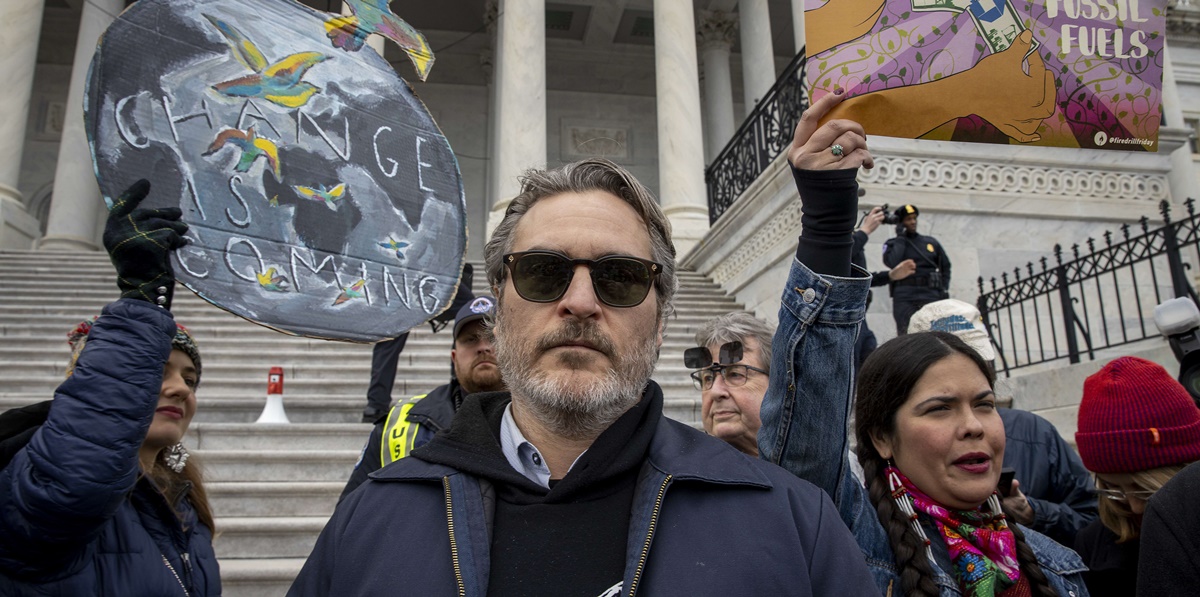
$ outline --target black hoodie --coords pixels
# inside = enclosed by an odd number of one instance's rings
[[[511,467],[500,446],[500,425],[511,396],[505,392],[470,395],[463,403],[449,429],[424,446],[413,451],[412,456],[433,463],[450,466],[489,481],[494,490],[491,532],[491,559],[488,595],[548,594],[594,596],[621,582],[624,574],[628,530],[636,480],[662,413],[663,396],[657,384],[649,384],[641,400],[601,433],[563,479],[551,482],[551,489],[542,488]]]

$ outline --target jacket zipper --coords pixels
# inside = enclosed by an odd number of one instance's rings
[[[629,597],[634,597],[648,556],[648,551],[652,542],[665,493],[672,479],[672,475],[667,475],[663,482],[657,495],[648,530],[639,559],[638,565],[632,580],[630,588]]]
[[[190,593],[180,577],[165,555],[160,554],[163,562],[172,574],[179,584],[184,593],[185,597],[190,597]]]
[[[465,597],[466,593],[465,589],[465,585],[459,560],[457,543],[455,535],[454,524],[452,510],[452,503],[449,476],[443,478],[443,483],[445,496],[448,527],[453,569],[455,574],[458,592],[456,593],[461,597]]]
[[[188,552],[184,551],[180,555],[184,570],[184,575],[187,581],[187,585],[194,588],[194,578],[192,565],[190,561],[190,556]]]

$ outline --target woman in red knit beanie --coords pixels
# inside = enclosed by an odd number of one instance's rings
[[[1099,520],[1079,532],[1075,547],[1090,569],[1085,578],[1092,596],[1133,595],[1135,590],[1141,518],[1148,498],[1189,463],[1200,460],[1200,410],[1185,389],[1161,365],[1135,357],[1122,357],[1111,362],[1086,380],[1078,417],[1077,447],[1085,466],[1094,473],[1099,495]]]

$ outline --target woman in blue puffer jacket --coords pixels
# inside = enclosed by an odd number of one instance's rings
[[[181,442],[196,409],[196,391],[202,366],[195,342],[185,328],[176,325],[168,308],[174,282],[169,260],[171,251],[183,245],[186,225],[179,221],[179,209],[135,209],[150,187],[143,180],[115,201],[103,237],[117,271],[123,298],[107,306],[89,330],[81,328],[69,377],[57,390],[46,420],[0,472],[0,595],[108,595],[119,596],[220,595],[219,567],[212,547],[213,519],[195,462],[189,463]]]

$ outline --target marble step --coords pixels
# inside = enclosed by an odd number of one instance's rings
[[[365,443],[372,426],[364,423],[334,423],[312,424],[307,423],[275,424],[194,422],[190,427],[183,442],[190,450],[285,450],[290,449],[315,450],[360,450]]]
[[[335,482],[345,483],[361,453],[361,446],[356,450],[197,450],[193,452],[204,469],[206,482]]]
[[[214,482],[205,484],[212,510],[223,517],[269,517],[284,512],[291,516],[314,516],[327,517],[332,515],[343,486],[343,482]]]
[[[307,357],[300,355],[285,356],[247,352],[229,354],[216,354],[208,352],[208,345],[200,343],[203,361],[204,382],[214,378],[254,379],[265,376],[267,369],[277,366],[282,368],[286,381],[322,380],[364,380],[370,378],[371,355],[358,352]],[[62,350],[66,345],[65,340],[62,347],[49,347],[52,351],[47,354],[6,355],[0,354],[0,379],[14,379],[41,375],[61,378],[68,363],[69,350]],[[406,374],[413,377],[448,376],[450,368],[449,346],[409,353],[407,346],[398,359]],[[674,342],[670,345],[664,344],[655,372],[663,376],[686,375],[690,372],[683,364],[682,353],[695,342]]]
[[[346,342],[297,336],[279,332],[239,319],[190,319],[178,315],[178,321],[194,334],[199,342],[206,346],[213,340],[229,339],[235,342],[273,343],[281,348],[297,348],[301,346],[315,346],[319,348],[333,346],[359,346],[371,351],[371,344]],[[24,339],[36,339],[55,344],[61,343],[66,345],[66,334],[86,318],[82,316],[47,316],[43,314],[25,314],[13,313],[0,319],[0,346],[17,346],[9,343]],[[684,312],[667,319],[664,329],[664,340],[671,340],[682,334],[692,334],[711,319],[737,309],[717,309],[710,313]],[[432,345],[441,344],[450,346],[450,326],[435,334],[425,324],[415,328],[406,345],[418,345],[420,340]]]
[[[278,597],[285,594],[300,571],[307,558],[259,558],[219,558],[221,571],[223,597]]]
[[[305,558],[310,554],[318,536],[328,520],[329,516],[280,516],[258,517],[228,517],[220,516],[215,519],[218,534],[212,543],[218,558],[255,558],[267,553],[275,557]]]
[[[286,379],[285,384],[285,401],[290,398],[321,397],[332,395],[366,395],[368,377],[364,375],[353,379]],[[251,378],[216,377],[204,376],[198,395],[202,401],[205,396],[254,396],[265,392],[265,383],[260,381],[267,371],[262,371]],[[61,377],[43,376],[13,376],[3,381],[3,393],[35,394],[40,392],[48,398],[61,381]],[[409,395],[426,392],[447,382],[447,375],[397,378],[392,395]],[[694,386],[687,376],[669,377],[658,373],[654,377],[667,397],[684,397],[694,393]]]
[[[285,411],[292,424],[359,424],[365,403],[365,394],[353,395],[310,397],[285,395],[284,402]],[[246,397],[214,396],[205,391],[199,395],[198,408],[193,425],[204,423],[254,423],[262,412],[266,401],[264,396]],[[692,388],[688,393],[681,396],[666,396],[664,402],[664,412],[666,416],[699,428],[700,412],[700,393]],[[52,391],[43,393],[0,394],[0,412],[42,401],[52,396]],[[393,396],[406,396],[397,392]],[[361,437],[365,441],[366,435],[365,431]]]
[[[81,319],[97,314],[107,304],[119,298],[115,292],[97,292],[90,296],[79,292],[58,294],[41,289],[0,289],[0,315],[19,313],[38,314],[77,317]],[[736,304],[732,299],[721,297],[697,297],[678,297],[673,304],[676,312],[684,314],[719,314],[732,310]],[[238,317],[208,303],[190,303],[176,299],[172,306],[172,312],[178,318],[185,321],[190,318],[223,316],[229,318]]]
[[[55,269],[44,267],[29,268],[0,265],[0,276],[4,277],[4,287],[27,284],[53,288],[67,289],[84,288],[110,291],[116,288],[116,276],[113,270],[104,271],[93,268],[75,269]],[[679,283],[677,292],[718,289],[718,285],[701,276],[680,274],[678,278]],[[484,280],[477,278],[471,288],[476,295],[490,293],[490,287]],[[187,292],[181,284],[179,292],[181,296]]]

